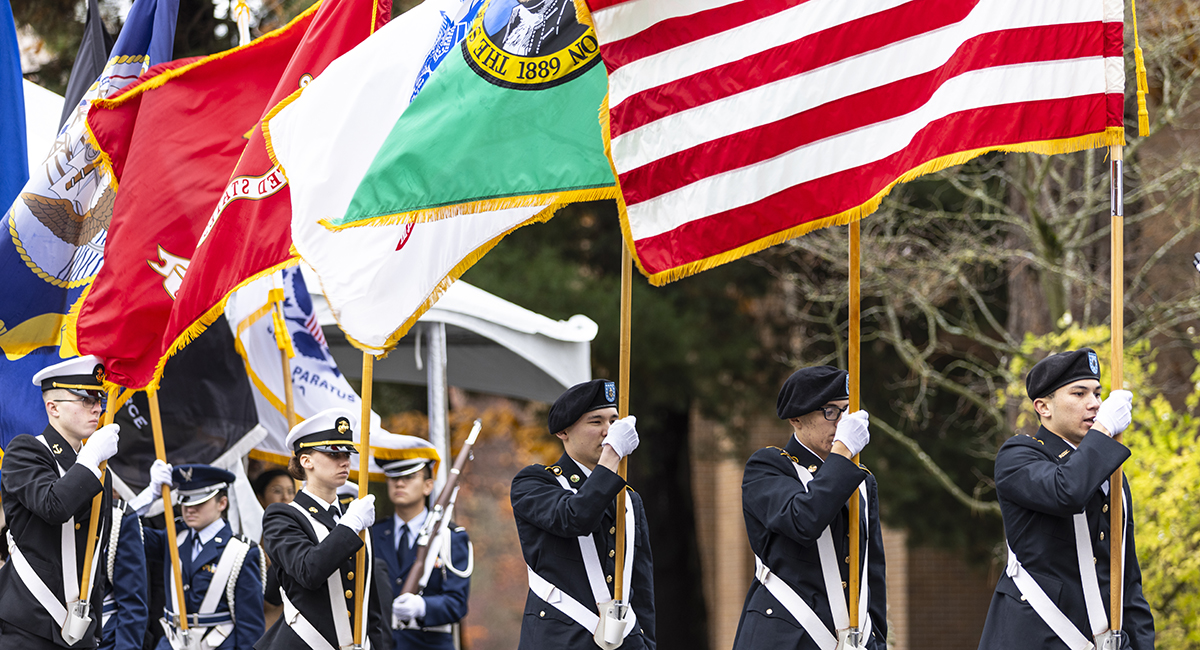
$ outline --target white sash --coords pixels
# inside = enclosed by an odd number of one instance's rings
[[[332,615],[339,648],[346,648],[353,645],[353,636],[350,624],[349,614],[341,587],[341,569],[332,573],[327,581]],[[282,588],[280,590],[284,604],[284,621],[314,650],[336,650],[288,599]],[[317,544],[321,543],[328,535],[330,531],[299,504],[293,500],[290,504],[306,518],[312,526],[317,537]],[[368,557],[364,579],[364,588],[370,588],[372,578],[371,545],[371,538],[369,534],[366,541]],[[358,620],[364,622],[369,606],[369,598],[363,597]],[[370,640],[363,635],[363,650],[370,650]]]
[[[756,577],[796,620],[822,650],[835,650],[839,641],[830,630],[826,629],[819,617],[789,585],[770,570],[756,554]],[[836,552],[832,540],[831,528],[827,526],[818,538],[817,546],[827,598],[836,631],[847,630],[850,625],[847,604],[843,596]],[[872,627],[868,609],[869,595],[867,566],[869,561],[869,546],[864,538],[864,558],[860,583],[859,616],[863,640],[870,637]],[[813,478],[812,473],[797,463],[792,462],[797,475],[805,489]],[[863,502],[861,510],[864,518],[868,517],[868,505],[865,480],[858,485],[858,491]]]
[[[532,592],[589,631],[594,634],[600,621],[598,614],[590,608],[578,602],[562,590],[537,574],[532,568],[527,566],[530,588]],[[600,562],[593,535],[589,534],[577,538],[590,588],[597,605],[607,602],[612,599]],[[634,514],[631,498],[625,498],[625,513],[626,557],[622,574],[625,587],[624,601],[632,602],[632,571],[634,556]],[[625,626],[622,637],[627,637],[634,629],[638,629],[635,615],[630,604],[630,613],[633,623]],[[578,493],[561,474],[555,477],[562,487],[573,493]]]
[[[1025,569],[1009,545],[1006,572],[1013,580],[1021,594],[1047,626],[1072,650],[1091,650],[1097,646],[1081,633],[1069,619],[1053,602],[1037,582]],[[1104,609],[1097,576],[1097,563],[1093,554],[1086,514],[1082,512],[1072,516],[1077,555],[1085,604],[1093,640],[1100,640],[1109,630],[1109,621]],[[1123,534],[1121,552],[1124,556],[1125,535]],[[1125,518],[1122,523],[1123,533],[1127,527]],[[1115,578],[1123,580],[1123,575]]]
[[[11,530],[7,534],[10,552],[10,558],[18,575],[34,597],[60,627],[66,623],[68,607],[80,599],[80,584],[75,577],[76,558],[74,517],[72,515],[61,527],[61,570],[65,602],[60,602],[33,569],[16,543]],[[88,583],[92,585],[101,553],[101,546],[97,543],[94,553],[89,575]],[[50,450],[50,447],[44,436],[40,435],[35,438]],[[55,459],[54,465],[61,479],[65,473]]]

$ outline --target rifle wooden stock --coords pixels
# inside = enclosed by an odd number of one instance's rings
[[[427,519],[426,526],[432,533],[417,546],[415,558],[399,593],[417,593],[420,588],[420,582],[429,551],[429,545],[441,524],[466,462],[470,459],[472,449],[481,428],[481,422],[476,420],[471,433],[459,452],[448,478],[429,516],[431,520]]]

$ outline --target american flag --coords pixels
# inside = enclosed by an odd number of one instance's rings
[[[894,184],[994,151],[1058,153],[1123,143],[1123,1],[1111,0],[589,0],[601,53],[609,71],[611,153],[625,199],[624,228],[641,270],[657,285],[710,268],[825,226],[848,223],[871,213]]]

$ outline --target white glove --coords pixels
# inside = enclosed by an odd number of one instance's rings
[[[1095,419],[1096,424],[1102,425],[1107,431],[1109,437],[1122,433],[1131,422],[1131,415],[1132,393],[1127,390],[1114,390],[1101,404]]]
[[[392,605],[393,621],[408,621],[424,617],[426,610],[425,600],[420,595],[409,593],[404,593],[395,598]]]
[[[116,454],[118,450],[119,434],[120,426],[114,423],[100,428],[89,437],[77,456],[76,463],[81,464],[90,469],[99,479],[100,475],[99,465]]]
[[[639,446],[639,437],[635,427],[637,419],[633,416],[628,416],[613,423],[609,428],[603,444],[610,446],[619,458],[624,458],[634,451]]]
[[[834,442],[842,442],[849,450],[852,456],[860,453],[865,446],[869,443],[870,437],[868,426],[869,416],[865,410],[860,410],[840,418],[836,428]]]
[[[356,534],[375,523],[375,496],[370,494],[362,498],[353,500],[347,507],[346,512],[340,518],[339,524],[348,527]]]
[[[156,499],[162,496],[162,487],[172,485],[172,479],[173,465],[156,458],[149,471],[151,492]]]

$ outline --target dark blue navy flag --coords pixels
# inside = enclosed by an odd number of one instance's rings
[[[23,92],[19,50],[13,15],[9,0],[0,0],[0,205],[9,205],[14,200],[29,177]]]
[[[0,448],[18,434],[39,432],[47,422],[39,390],[30,380],[38,370],[76,355],[75,318],[84,295],[103,262],[104,249],[115,193],[110,174],[99,165],[98,153],[88,140],[85,127],[86,112],[92,98],[105,97],[133,81],[149,66],[171,59],[179,0],[135,0],[102,74],[74,107],[43,167],[35,171],[3,218],[0,234],[0,351]]]

